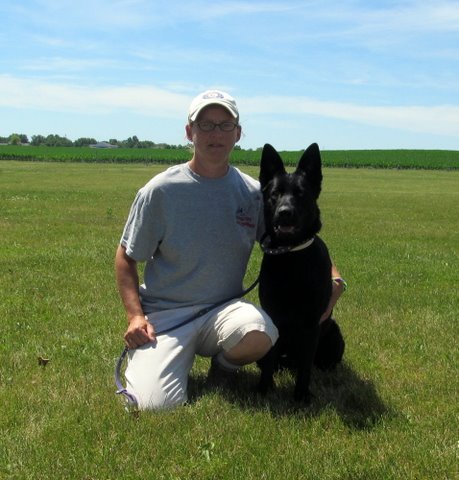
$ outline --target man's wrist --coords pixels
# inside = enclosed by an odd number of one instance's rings
[[[145,320],[145,316],[143,312],[136,314],[128,315],[128,322],[129,324],[139,319],[140,318],[143,320]]]
[[[343,291],[346,291],[347,289],[347,282],[341,277],[332,277],[332,283],[334,283],[336,285],[341,286],[343,287]]]

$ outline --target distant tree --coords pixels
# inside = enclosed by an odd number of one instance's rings
[[[47,136],[45,140],[45,144],[48,146],[71,146],[73,145],[72,141],[66,138],[67,137],[62,137],[58,135],[54,134],[51,134]]]
[[[30,138],[32,138],[31,145],[36,146],[44,145],[46,141],[45,137],[42,135],[34,135]]]
[[[93,138],[88,138],[82,137],[74,141],[74,146],[80,147],[87,146],[92,144],[96,144],[98,142]]]
[[[81,137],[73,142],[66,137],[62,137],[56,134],[51,134],[46,136],[40,135],[33,135],[31,138],[30,145],[37,146],[43,145],[50,146],[85,146],[97,143],[97,140],[91,137]],[[184,149],[189,148],[189,145],[172,145],[165,143],[156,143],[150,140],[141,140],[135,135],[124,140],[120,140],[113,138],[110,139],[108,143],[126,148],[145,148],[168,149]],[[20,143],[30,143],[26,134],[14,134],[20,136]],[[0,137],[0,143],[11,143],[11,134],[10,137]],[[236,146],[235,149],[240,149],[240,146]]]
[[[11,134],[9,138],[9,143],[13,145],[20,145],[21,143],[21,139],[20,135],[16,134]]]
[[[14,133],[8,137],[6,141],[9,143],[16,145],[21,144],[28,144],[29,142],[28,138],[26,134],[22,134]]]
[[[4,144],[9,142],[9,137],[4,137],[0,136],[0,143],[3,143]]]
[[[45,140],[45,144],[48,146],[56,146],[58,143],[58,136],[53,134],[48,134]]]
[[[139,148],[154,148],[158,146],[153,142],[148,140],[142,140],[144,141],[140,141],[138,145]]]
[[[138,137],[134,135],[133,137],[130,137],[122,142],[122,144],[124,147],[131,148],[138,148],[139,146],[139,141]]]

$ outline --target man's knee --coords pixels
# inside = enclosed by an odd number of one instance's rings
[[[240,342],[224,354],[225,358],[229,361],[237,365],[245,365],[256,361],[263,357],[271,348],[273,345],[272,341],[269,335],[262,331],[254,330],[249,332],[242,338]]]

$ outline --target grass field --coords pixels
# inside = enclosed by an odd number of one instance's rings
[[[0,165],[0,313],[2,320],[0,343],[0,479],[245,479],[351,479],[459,479],[458,357],[458,228],[459,172],[325,168],[321,205],[324,224],[323,235],[349,287],[335,311],[347,341],[345,362],[334,374],[313,373],[314,404],[306,410],[291,402],[292,378],[286,373],[277,376],[278,390],[261,400],[252,393],[257,380],[256,367],[247,367],[229,390],[206,383],[209,360],[198,358],[191,377],[192,402],[186,406],[169,412],[126,414],[121,399],[114,396],[113,367],[122,347],[125,318],[114,283],[113,256],[131,202],[138,188],[163,167],[152,165],[75,164],[2,161]],[[257,247],[249,265],[247,284],[256,277],[261,257]],[[256,167],[243,167],[249,173],[257,177]],[[39,364],[38,357],[50,359],[46,366]]]
[[[0,145],[0,160],[53,161],[59,162],[138,163],[174,164],[187,161],[190,157],[190,150],[186,148],[178,149],[142,149],[130,148],[108,149],[95,149],[87,147],[45,147]],[[459,151],[437,150],[348,150],[346,151],[322,151],[322,161],[325,166],[334,167],[409,169],[444,169],[455,170],[459,169]],[[234,150],[232,157],[236,164],[258,166],[260,161],[260,151],[246,150]],[[286,164],[296,165],[301,152],[290,151],[281,153]]]

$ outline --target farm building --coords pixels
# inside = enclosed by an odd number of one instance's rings
[[[114,145],[104,141],[94,144],[90,144],[89,147],[92,148],[118,148],[118,145]]]

